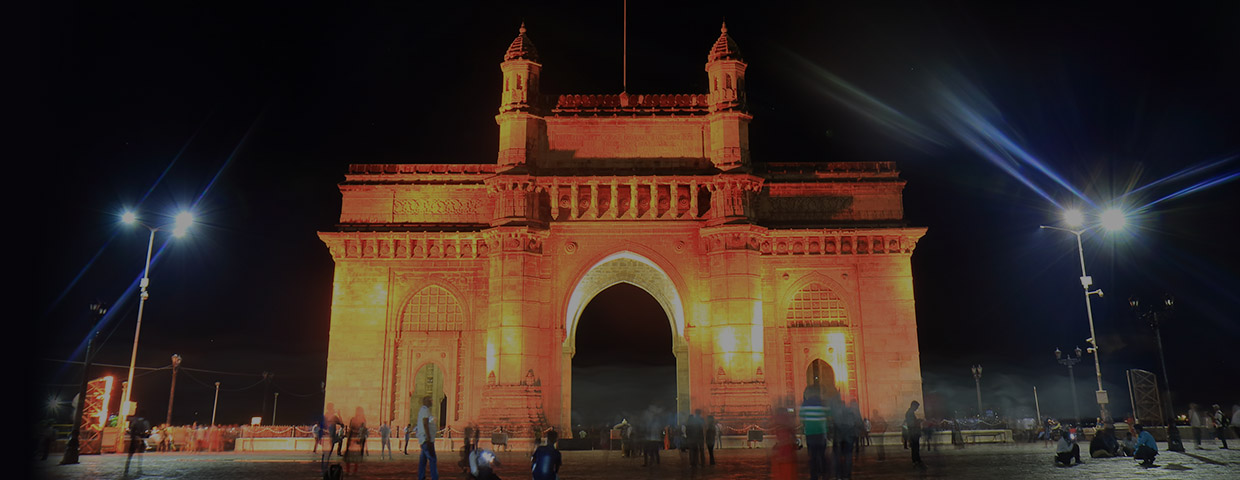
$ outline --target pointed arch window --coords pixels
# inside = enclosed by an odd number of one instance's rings
[[[445,288],[436,285],[432,285],[424,288],[416,293],[405,306],[402,313],[402,331],[441,331],[462,330],[464,318],[462,306],[455,296]]]
[[[811,283],[796,293],[787,311],[786,320],[789,327],[844,327],[849,326],[845,302],[837,296],[825,285],[818,283]]]

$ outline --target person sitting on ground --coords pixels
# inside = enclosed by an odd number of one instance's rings
[[[1090,443],[1090,454],[1092,458],[1112,458],[1120,455],[1118,442],[1115,436],[1114,427],[1109,426],[1104,429],[1098,430],[1094,437]]]
[[[1138,460],[1142,460],[1141,466],[1146,467],[1154,467],[1154,460],[1158,453],[1157,445],[1153,437],[1149,432],[1145,431],[1142,425],[1138,424],[1133,427],[1138,432],[1137,445],[1134,458]]]
[[[1080,451],[1079,445],[1076,444],[1073,434],[1059,430],[1052,433],[1052,437],[1056,440],[1056,453],[1055,460],[1056,464],[1062,464],[1065,466],[1072,466],[1072,459],[1077,464],[1081,464]]]
[[[1136,450],[1136,442],[1131,431],[1126,432],[1126,438],[1119,442],[1120,450],[1123,455],[1129,457],[1133,456]]]
[[[532,478],[535,480],[558,480],[558,471],[562,464],[562,457],[561,453],[555,446],[559,434],[554,430],[550,430],[547,435],[547,444],[539,447],[535,450],[531,458],[532,470]]]

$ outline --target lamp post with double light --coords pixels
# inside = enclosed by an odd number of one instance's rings
[[[97,301],[90,304],[89,308],[95,319],[87,338],[87,344],[84,356],[83,373],[78,395],[74,404],[73,422],[69,440],[66,445],[66,450],[59,465],[79,464],[81,426],[83,420],[89,375],[88,371],[91,367],[93,342],[98,333],[98,327],[108,310],[107,305],[102,302]]]
[[[977,399],[978,415],[979,420],[983,416],[983,412],[980,389],[980,379],[982,375],[982,367],[979,365],[973,365],[971,369],[975,383]]]
[[[1099,350],[1092,312],[1091,296],[1103,297],[1103,291],[1099,289],[1091,291],[1092,279],[1086,272],[1083,251],[1082,234],[1099,227],[1112,231],[1117,231],[1123,229],[1126,223],[1126,218],[1123,212],[1116,208],[1110,208],[1101,213],[1098,224],[1085,226],[1085,216],[1080,210],[1072,209],[1065,211],[1063,216],[1064,224],[1069,228],[1043,225],[1039,228],[1062,231],[1071,233],[1076,237],[1078,249],[1078,256],[1081,268],[1081,274],[1080,281],[1084,291],[1085,300],[1090,336],[1086,341],[1089,345],[1087,352],[1093,354],[1097,384],[1096,398],[1099,405],[1100,419],[1104,425],[1110,422],[1107,406],[1109,402],[1107,393],[1103,387],[1102,375],[1100,365]]]
[[[1058,363],[1067,367],[1069,372],[1072,401],[1075,423],[1080,425],[1080,415],[1077,401],[1078,397],[1077,394],[1073,367],[1082,360],[1082,350],[1078,347],[1074,349],[1075,357],[1071,356],[1064,357],[1061,351],[1057,347],[1054,353]]]
[[[1163,405],[1168,431],[1168,451],[1184,452],[1184,447],[1176,423],[1171,402],[1171,393],[1160,331],[1160,323],[1161,317],[1171,314],[1174,310],[1174,297],[1168,294],[1164,297],[1162,310],[1155,310],[1147,307],[1143,313],[1138,297],[1130,297],[1129,302],[1130,307],[1135,315],[1142,320],[1147,321],[1154,332],[1162,369],[1164,389],[1166,393]]]
[[[134,372],[145,303],[149,296],[148,290],[151,258],[156,231],[169,231],[176,237],[183,237],[193,223],[193,215],[189,212],[181,212],[175,216],[174,222],[156,226],[147,223],[140,220],[135,212],[127,211],[122,216],[122,221],[127,224],[136,224],[146,228],[150,232],[143,274],[140,284],[139,306],[137,316],[137,321],[125,388],[121,404],[121,420],[127,423],[128,417],[135,412],[129,412],[133,388]]]

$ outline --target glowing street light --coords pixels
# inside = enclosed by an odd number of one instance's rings
[[[1063,213],[1064,224],[1073,228],[1078,228],[1083,225],[1085,220],[1083,212],[1079,209],[1067,209]]]
[[[1117,208],[1109,208],[1102,213],[1100,217],[1101,226],[1109,231],[1115,231],[1122,230],[1126,225],[1126,216],[1124,212]]]
[[[180,237],[185,234],[193,223],[193,216],[189,211],[176,214],[174,223],[155,226],[140,221],[135,211],[127,211],[122,214],[121,219],[124,223],[140,225],[148,229],[150,233],[143,276],[140,282],[140,300],[129,368],[121,406],[121,419],[127,423],[129,415],[133,413],[129,411],[131,395],[134,385],[134,372],[145,303],[149,296],[148,290],[151,255],[156,232],[171,230],[175,237]]]
[[[1100,410],[1101,419],[1104,424],[1109,422],[1109,416],[1107,412],[1108,397],[1103,385],[1100,364],[1099,353],[1092,313],[1091,295],[1103,296],[1103,291],[1099,289],[1091,291],[1092,279],[1086,272],[1083,251],[1082,234],[1100,226],[1109,231],[1117,231],[1123,229],[1126,224],[1126,216],[1120,209],[1112,207],[1102,213],[1099,224],[1086,226],[1084,222],[1084,214],[1077,209],[1066,210],[1063,215],[1065,223],[1069,228],[1042,225],[1040,228],[1064,231],[1075,235],[1078,247],[1078,253],[1081,269],[1081,275],[1080,279],[1085,295],[1085,301],[1090,332],[1090,338],[1085,340],[1091,346],[1086,350],[1094,356],[1098,389],[1096,395]]]

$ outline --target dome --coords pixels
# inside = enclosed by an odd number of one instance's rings
[[[526,34],[526,29],[523,22],[519,30],[519,34],[512,42],[508,48],[504,56],[504,61],[523,59],[538,62],[538,57],[536,49],[532,41]]]
[[[720,60],[743,60],[740,50],[736,43],[727,33],[726,22],[721,27],[721,34],[712,47],[708,56],[708,63]]]

